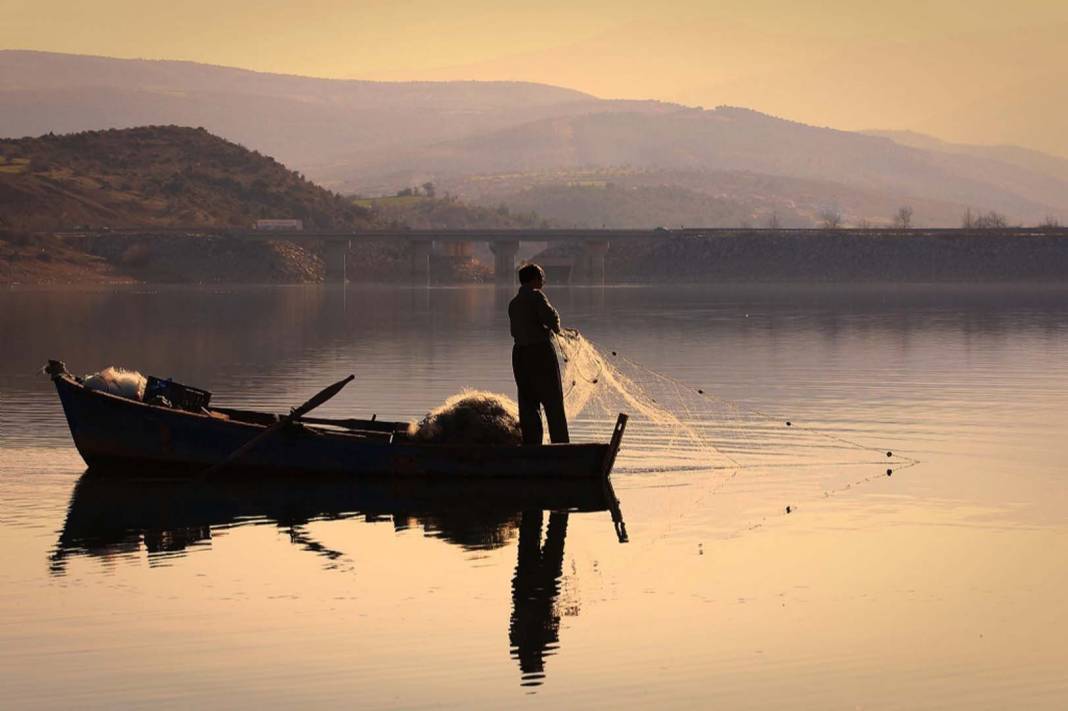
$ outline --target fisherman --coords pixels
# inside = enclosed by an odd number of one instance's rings
[[[563,331],[560,326],[560,317],[542,291],[545,281],[545,271],[537,264],[527,264],[519,270],[520,289],[508,306],[511,334],[515,341],[512,353],[513,372],[517,386],[520,426],[524,444],[542,444],[543,436],[540,408],[544,408],[551,443],[568,443],[569,439],[558,358],[551,338],[554,333],[559,336],[575,333],[570,329]]]

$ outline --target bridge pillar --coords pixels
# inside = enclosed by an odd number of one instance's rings
[[[596,285],[604,285],[606,273],[605,266],[605,256],[609,248],[609,242],[606,240],[591,240],[586,242],[584,246],[588,270],[587,274],[590,283]]]
[[[465,240],[459,241],[447,242],[442,245],[444,254],[450,257],[458,258],[462,257],[464,258],[471,257],[472,253],[472,243]]]
[[[433,249],[433,240],[424,240],[410,239],[409,244],[411,252],[411,264],[410,277],[412,285],[421,286],[429,286],[430,282],[430,256]]]
[[[325,279],[327,283],[343,284],[347,281],[346,262],[349,245],[349,240],[330,240],[325,243],[324,255],[325,267]]]
[[[519,240],[496,240],[489,243],[490,248],[495,256],[495,281],[498,286],[514,286],[516,279],[516,256],[518,252]]]

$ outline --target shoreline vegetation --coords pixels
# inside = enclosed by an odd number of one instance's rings
[[[319,186],[267,156],[194,128],[151,126],[19,139],[0,139],[0,284],[215,283],[313,283],[325,280],[324,247],[281,240],[251,241],[209,233],[213,228],[250,227],[259,219],[300,219],[306,229],[442,228],[497,228],[509,230],[552,227],[535,212],[468,204],[427,182],[385,198],[346,197]],[[967,227],[953,232],[879,231],[846,228],[839,219],[809,232],[771,229],[704,236],[672,235],[611,245],[605,258],[608,283],[795,282],[1063,282],[1068,280],[1068,231],[1051,222],[1041,234],[1011,231],[1000,214],[967,213]],[[409,283],[411,256],[407,243],[354,241],[346,258],[351,282]],[[431,283],[476,283],[492,280],[492,256],[485,245],[477,245],[431,257]],[[556,245],[535,256],[561,262],[582,260],[580,245]],[[111,230],[136,228],[135,235]]]

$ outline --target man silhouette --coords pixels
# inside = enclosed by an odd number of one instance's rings
[[[542,444],[543,436],[540,409],[544,407],[551,443],[565,443],[569,441],[559,365],[555,349],[551,341],[552,334],[561,334],[560,317],[541,290],[545,282],[545,273],[537,264],[528,264],[519,270],[520,289],[508,306],[511,334],[515,341],[512,354],[512,365],[518,392],[519,419],[524,444]]]

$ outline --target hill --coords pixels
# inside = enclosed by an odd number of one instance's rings
[[[1011,145],[979,145],[948,142],[935,137],[912,131],[870,130],[864,134],[888,138],[899,144],[929,151],[959,155],[967,155],[1017,166],[1037,173],[1068,180],[1068,159],[1027,148]]]
[[[513,229],[529,227],[549,227],[550,223],[533,211],[521,212],[513,211],[508,205],[501,203],[493,207],[465,204],[452,194],[439,197],[420,195],[404,195],[400,196],[373,198],[355,198],[354,203],[368,210],[373,220],[388,224],[402,225],[416,229],[470,229],[493,228]]]
[[[80,225],[96,227],[249,226],[258,218],[298,218],[315,227],[355,226],[368,223],[368,211],[310,182],[273,159],[197,129],[166,125],[131,129],[98,131],[0,141],[0,227],[24,230],[68,229]]]
[[[669,170],[596,168],[583,170],[517,173],[461,179],[447,185],[466,199],[490,205],[506,204],[519,211],[533,211],[558,226],[593,227],[668,227],[691,226],[720,227],[802,227],[819,226],[828,211],[841,215],[846,225],[890,225],[897,210],[905,204],[913,208],[913,225],[957,224],[964,209],[958,204],[907,195],[892,191],[860,188],[830,181],[741,171]]]

